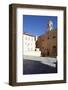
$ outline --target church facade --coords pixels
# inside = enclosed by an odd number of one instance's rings
[[[41,56],[45,56],[56,57],[57,55],[57,31],[55,29],[54,31],[50,31],[43,35],[38,37],[38,39],[36,43],[36,47],[39,48],[40,48],[41,54]]]
[[[49,21],[48,24],[48,31],[42,35],[38,37],[38,39],[36,43],[36,47],[40,49],[41,53],[41,56],[46,57],[44,56],[50,57],[48,56],[52,57],[56,57],[57,55],[57,30],[53,28],[53,24],[52,21]]]

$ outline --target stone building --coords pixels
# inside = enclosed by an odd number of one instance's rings
[[[48,23],[48,31],[42,35],[38,37],[38,40],[36,42],[36,47],[40,49],[41,53],[41,57],[42,56],[46,57],[44,56],[56,57],[57,55],[57,29],[56,31],[53,27],[53,24],[50,20]]]
[[[24,55],[35,56],[41,56],[41,50],[40,52],[38,47],[37,49],[36,46],[37,36],[34,36],[28,33],[23,33],[23,45]]]

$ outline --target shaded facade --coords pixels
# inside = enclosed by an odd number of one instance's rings
[[[43,35],[39,36],[37,41],[36,42],[36,47],[40,49],[41,53],[41,57],[42,56],[46,57],[44,56],[56,57],[57,55],[57,30],[53,30],[49,31]]]

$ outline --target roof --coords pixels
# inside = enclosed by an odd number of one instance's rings
[[[39,36],[40,37],[47,35],[48,33],[52,33],[55,32],[56,34],[57,30],[56,30],[52,29],[54,30],[48,31],[45,33]]]
[[[32,33],[23,32],[23,34],[34,37],[35,37],[37,36],[30,34]]]

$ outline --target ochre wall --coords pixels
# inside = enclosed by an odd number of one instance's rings
[[[39,36],[37,42],[36,43],[36,47],[40,48],[41,52],[41,55],[44,56],[50,56],[54,57],[57,56],[57,30],[51,30],[53,31],[48,31],[46,34]]]

